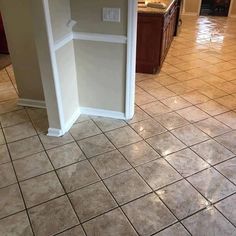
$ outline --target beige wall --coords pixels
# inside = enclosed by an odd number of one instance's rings
[[[32,19],[32,12],[30,8],[30,0],[0,0],[0,9],[3,16],[4,24],[5,28],[10,52],[17,84],[19,92],[20,98],[27,99],[40,100],[44,100],[44,96],[40,73],[39,66],[33,32]]]
[[[234,1],[232,7],[231,13],[232,15],[236,15],[236,0],[233,0]],[[231,0],[231,1],[232,1],[232,0]]]

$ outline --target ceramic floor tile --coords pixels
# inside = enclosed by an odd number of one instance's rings
[[[160,76],[155,79],[157,82],[164,86],[167,86],[172,84],[180,82],[178,80],[168,75],[162,75],[164,76]]]
[[[218,210],[231,222],[235,225],[236,225],[236,215],[235,204],[234,204],[236,201],[236,194],[233,195],[223,200],[215,205]]]
[[[196,90],[188,86],[185,86],[181,83],[177,83],[172,85],[166,86],[166,87],[173,92],[178,95],[180,95],[190,92],[194,92],[192,91]]]
[[[195,173],[205,169],[209,167],[209,164],[208,164],[204,161],[197,155],[192,151],[189,149],[185,149],[183,150],[167,156],[164,158],[184,177],[186,177],[191,175]]]
[[[167,106],[163,104],[158,101],[154,102],[144,105],[141,106],[142,109],[151,116],[155,116],[170,112],[171,112],[171,109],[167,107]]]
[[[70,130],[71,135],[77,140],[79,140],[93,136],[101,133],[100,129],[96,126],[94,122],[90,120],[87,121],[75,124]]]
[[[106,212],[116,207],[117,205],[115,201],[110,194],[101,181],[98,183],[94,184],[76,191],[70,194],[69,197],[71,200],[78,215],[81,222],[83,222]]]
[[[53,168],[45,152],[40,152],[42,153],[35,154],[31,156],[14,161],[13,164],[15,168],[17,176],[20,181],[23,180],[43,174],[53,170]]]
[[[94,121],[100,129],[104,132],[105,132],[115,129],[120,128],[127,125],[125,121],[116,119],[105,118],[101,117],[97,117],[92,119],[94,120]]]
[[[49,157],[52,162],[53,166],[57,169],[77,162],[82,160],[86,159],[84,155],[78,145],[74,142],[72,143],[70,143],[47,151],[47,153]]]
[[[16,111],[8,113],[7,113],[0,115],[0,120],[2,127],[14,126],[15,125],[29,121],[29,118],[25,110],[18,110],[20,111]]]
[[[126,203],[144,195],[152,191],[151,189],[142,179],[136,172],[134,169],[127,171],[109,178],[104,181],[106,185],[117,201],[120,205]]]
[[[225,124],[233,129],[236,129],[236,112],[230,111],[231,112],[224,113],[215,117],[218,120]]]
[[[154,119],[164,126],[166,128],[169,130],[170,130],[184,126],[189,124],[189,122],[183,118],[178,114],[174,112],[170,113],[168,113],[161,115],[155,117]]]
[[[161,157],[160,156],[150,145],[143,141],[140,142],[136,143],[119,149],[120,151],[125,157],[129,162],[131,165],[136,166],[154,160]]]
[[[231,110],[236,109],[236,98],[234,96],[230,95],[216,99],[217,102]]]
[[[32,224],[33,229],[35,233],[35,235],[40,236],[44,236],[55,235],[53,234],[59,233],[78,224],[78,220],[75,214],[67,197],[63,196],[54,200],[52,200],[44,204],[34,207],[29,210],[29,214]]]
[[[216,138],[215,139],[224,146],[231,151],[236,154],[236,148],[235,144],[236,136],[236,131],[231,131],[233,132],[230,132],[226,134],[220,136]]]
[[[209,137],[209,136],[204,133],[199,129],[192,125],[188,125],[174,130],[172,132],[175,136],[188,146],[190,146],[204,141],[210,138]]]
[[[221,135],[230,131],[231,131],[231,128],[230,128],[217,120],[213,118],[209,118],[209,119],[204,120],[197,123],[195,125],[200,129],[211,137],[213,137]]]
[[[153,136],[163,133],[167,130],[154,120],[152,119],[147,119],[149,120],[142,121],[131,125],[134,130],[143,138],[146,139]]]
[[[30,137],[36,135],[36,132],[31,123],[27,122],[28,123],[24,123],[17,125],[5,128],[4,127],[4,131],[6,138],[7,142],[13,142],[22,139]]]
[[[20,212],[20,213],[10,216],[0,221],[0,235],[9,236],[14,235],[19,236],[17,235],[28,236],[33,236],[32,230],[27,216],[26,212]]]
[[[7,143],[5,141],[5,140],[2,129],[0,129],[0,145]]]
[[[91,163],[96,170],[100,176],[102,178],[106,178],[121,172],[127,170],[131,168],[131,166],[123,156],[117,151],[111,151],[113,152],[106,153],[90,159]]]
[[[148,90],[148,93],[152,95],[154,97],[159,100],[164,99],[175,96],[176,94],[173,92],[164,87],[159,87],[161,88],[152,89]]]
[[[147,139],[147,141],[160,155],[165,156],[172,153],[180,150],[185,148],[186,146],[169,132],[162,134],[149,139]]]
[[[125,213],[140,235],[150,235],[161,230],[162,229],[175,222],[176,220],[175,218],[155,194],[151,194],[130,203],[122,207]]]
[[[0,210],[1,208],[0,214],[0,218],[2,218],[10,215],[21,211],[25,209],[24,205],[23,200],[21,196],[20,190],[17,184],[16,184],[14,185],[13,185],[0,189],[0,200],[1,198],[0,205]]]
[[[198,105],[196,106],[207,113],[212,116],[219,115],[219,114],[227,112],[229,109],[222,105],[212,100],[209,101]]]
[[[200,156],[205,160],[212,165],[214,165],[218,163],[226,160],[230,158],[234,157],[234,154],[215,141],[213,140],[208,140],[208,141],[201,143],[190,148],[193,150]]]
[[[49,128],[49,123],[47,117],[46,119],[42,119],[33,121],[32,122],[35,129],[38,134],[42,134],[47,132]]]
[[[73,228],[62,233],[58,234],[58,236],[85,236],[85,234],[81,226],[77,226]]]
[[[100,180],[98,176],[88,161],[81,161],[81,162],[71,165],[67,167],[57,170],[58,175],[61,181],[67,192],[70,192],[96,182]]]
[[[39,120],[46,118],[47,118],[47,110],[45,109],[28,108],[27,108],[27,112],[29,115],[32,121]]]
[[[143,111],[143,110],[136,106],[135,109],[135,113],[132,119],[127,121],[130,125],[131,124],[141,121],[145,120],[150,118],[150,116]]]
[[[148,103],[156,101],[156,98],[152,96],[148,93],[144,91],[143,90],[139,91],[136,90],[135,97],[135,103],[140,106],[145,104],[149,104]]]
[[[223,176],[220,174],[215,170],[211,168],[203,171],[199,173],[188,178],[188,179],[194,187],[212,203],[220,200],[226,197],[235,192],[236,192],[236,187]]]
[[[50,172],[50,173],[33,178],[22,182],[20,184],[24,199],[28,208],[47,201],[60,196],[64,194],[64,191],[55,173],[56,172]]]
[[[230,180],[235,184],[236,184],[236,174],[235,170],[236,166],[236,158],[234,158],[232,159],[227,161],[220,164],[214,167],[216,168],[216,169]]]
[[[168,164],[165,160],[161,159],[160,159],[153,161],[138,167],[136,169],[149,185],[154,189],[158,189],[163,187],[176,181],[181,179],[182,178],[180,174]]]
[[[61,137],[50,137],[44,134],[42,134],[39,136],[42,143],[46,150],[51,149],[65,144],[70,143],[74,141],[73,137],[68,133],[63,136]]]
[[[201,196],[201,194],[196,191],[186,180],[183,180],[176,183],[166,187],[158,191],[157,192],[157,193],[164,202],[178,219],[182,219],[208,206],[209,205],[208,201]]]
[[[138,86],[143,89],[146,90],[157,88],[161,87],[161,85],[156,81],[152,79],[147,79],[149,80],[145,80],[137,83]]]
[[[203,120],[210,117],[209,116],[207,113],[206,113],[200,110],[199,108],[195,107],[190,107],[180,110],[178,110],[177,113],[190,122],[197,122],[201,120]]]
[[[3,164],[11,161],[8,150],[6,145],[0,145],[0,164]]]
[[[0,165],[0,188],[2,188],[15,183],[17,182],[13,167],[11,163],[8,163]]]
[[[207,86],[209,87],[206,87],[199,89],[199,92],[204,95],[212,99],[214,99],[225,96],[228,94],[223,91],[212,86]]]
[[[120,128],[112,131],[107,132],[106,135],[109,139],[115,146],[119,148],[120,147],[125,146],[130,144],[135,143],[142,140],[142,138],[131,128],[127,126],[127,127]]]
[[[87,236],[102,235],[114,235],[114,231],[115,232],[115,236],[125,236],[123,235],[132,236],[137,236],[137,234],[122,212],[118,209],[116,209],[96,218],[85,223],[83,226],[86,232]]]
[[[22,106],[18,106],[17,103],[18,103],[17,99],[11,99],[11,100],[3,102],[0,103],[0,114],[4,114],[5,113],[14,111],[23,109],[23,107]]]
[[[85,154],[88,158],[111,151],[115,149],[114,145],[110,142],[104,134],[99,134],[101,135],[94,136],[77,142]]]
[[[38,137],[36,136],[28,138],[18,141],[8,144],[9,149],[11,156],[12,159],[14,160],[18,159],[43,151],[43,147]]]
[[[196,91],[195,92],[191,92],[181,95],[181,97],[182,97],[186,100],[194,105],[195,105],[207,102],[209,99],[208,97]]]
[[[231,236],[236,234],[236,230],[234,226],[227,221],[216,209],[212,208],[207,208],[209,209],[200,212],[190,217],[183,221],[183,223],[190,232],[191,234],[196,236],[209,235],[220,236],[224,235],[225,236]]]
[[[185,108],[191,106],[192,104],[182,98],[178,96],[179,97],[173,97],[163,100],[162,99],[162,103],[163,103],[173,110],[177,110]]]
[[[190,235],[186,229],[179,223],[176,224],[164,230],[159,233],[158,233],[153,236],[190,236]]]

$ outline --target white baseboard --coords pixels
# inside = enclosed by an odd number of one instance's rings
[[[125,113],[114,111],[99,109],[84,107],[82,107],[80,108],[81,114],[96,116],[112,118],[117,119],[125,119]]]
[[[35,100],[27,99],[19,98],[18,101],[18,105],[23,106],[29,107],[42,108],[46,108],[46,104],[45,101]]]
[[[54,137],[60,137],[64,135],[65,133],[62,129],[58,129],[50,128],[48,130],[47,136]]]

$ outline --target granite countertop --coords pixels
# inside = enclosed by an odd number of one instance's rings
[[[164,9],[160,9],[148,7],[142,4],[139,4],[138,8],[138,12],[141,13],[145,13],[160,14],[164,14],[169,11],[169,10],[173,4],[174,4],[175,0],[161,0],[161,2],[165,3],[167,6],[168,7]]]

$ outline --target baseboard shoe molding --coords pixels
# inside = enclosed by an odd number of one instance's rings
[[[18,105],[28,107],[42,108],[46,108],[46,104],[45,101],[37,100],[27,99],[19,98],[18,101]]]
[[[198,13],[192,12],[185,12],[181,14],[184,16],[198,16]]]
[[[96,116],[112,118],[117,119],[126,119],[125,117],[125,113],[115,111],[99,109],[92,108],[86,107],[82,107],[80,108],[81,114]]]

